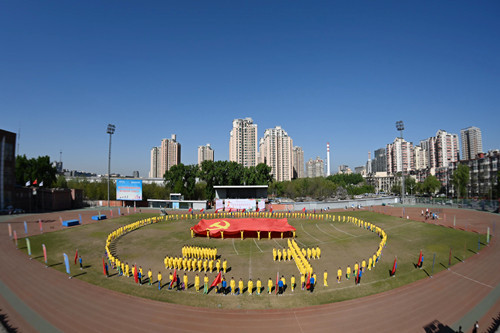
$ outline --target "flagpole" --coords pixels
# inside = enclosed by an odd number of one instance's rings
[[[115,131],[115,125],[111,124],[108,124],[107,131],[107,132],[110,136],[109,137],[109,144],[108,163],[108,175],[107,194],[107,206],[110,207],[110,172],[111,152],[111,138]]]

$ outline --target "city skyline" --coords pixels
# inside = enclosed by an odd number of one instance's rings
[[[331,173],[340,165],[349,165],[352,169],[366,164],[366,153],[385,146],[399,136],[394,123],[401,119],[405,124],[404,139],[415,144],[441,130],[458,135],[462,129],[473,126],[481,128],[483,151],[500,148],[500,134],[497,129],[500,77],[499,54],[500,24],[497,19],[500,6],[497,2],[404,4],[396,2],[380,4],[367,1],[353,4],[281,3],[254,2],[250,4],[213,2],[194,5],[180,3],[124,4],[89,1],[84,3],[2,3],[0,38],[5,51],[0,54],[0,104],[3,116],[0,128],[19,134],[19,152],[30,157],[46,155],[58,162],[61,150],[64,168],[105,174],[107,170],[107,123],[116,125],[111,156],[111,172],[129,176],[137,169],[143,178],[150,172],[150,150],[171,133],[176,133],[182,146],[182,164],[197,164],[197,147],[209,141],[216,152],[216,160],[229,160],[228,136],[233,119],[249,117],[259,126],[258,137],[262,137],[265,129],[282,126],[304,152],[304,161],[318,157],[326,159],[326,141],[331,143]]]

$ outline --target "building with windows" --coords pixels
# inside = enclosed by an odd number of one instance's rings
[[[257,166],[258,155],[257,151],[258,147],[257,126],[251,118],[245,118],[243,119],[237,119],[233,120],[233,127],[230,132],[229,151],[229,161],[234,161],[246,167]]]
[[[371,162],[372,163],[372,167],[371,169],[372,173],[383,172],[387,172],[387,163],[386,148],[380,148],[374,151],[374,157]]]
[[[324,162],[320,157],[316,157],[316,159],[310,159],[306,164],[306,173],[308,178],[323,177],[324,177],[324,171],[325,167],[324,166]]]
[[[163,139],[161,143],[160,150],[161,148],[160,155],[160,160],[159,177],[163,177],[166,171],[170,170],[171,166],[177,165],[181,163],[181,144],[176,141],[176,135],[172,134],[170,139]]]
[[[352,170],[347,166],[349,165],[339,165],[338,169],[338,173],[341,174],[352,174]]]
[[[205,146],[199,146],[198,149],[198,165],[201,165],[202,162],[207,160],[210,161],[214,161],[214,151],[211,147],[211,145],[207,143]]]
[[[0,130],[0,209],[6,209],[6,207],[14,205],[15,197],[15,156],[16,134],[5,130]]]
[[[402,172],[406,174],[413,170],[414,170],[414,151],[413,144],[404,140],[398,136],[393,143],[387,145],[386,151],[387,161],[387,173],[392,174],[396,174]]]
[[[482,135],[480,129],[472,126],[461,130],[461,136],[462,154],[461,158],[464,160],[470,160],[475,159],[478,154],[483,152],[482,141]]]
[[[301,147],[293,147],[292,153],[293,157],[293,174],[292,178],[295,179],[299,178],[303,178],[305,177],[304,172],[304,153]]]
[[[434,137],[431,137],[421,143],[421,147],[427,150],[429,167],[432,168],[448,167],[449,164],[458,161],[459,156],[459,152],[458,135],[449,133],[443,130],[439,130]]]
[[[160,163],[160,155],[161,147],[154,147],[151,149],[150,156],[150,166],[149,177],[152,178],[159,178],[163,175],[159,175]]]
[[[290,181],[293,176],[293,140],[288,135],[279,125],[274,128],[265,130],[264,137],[260,139],[259,148],[259,162],[264,163],[271,167],[271,173],[276,181]]]

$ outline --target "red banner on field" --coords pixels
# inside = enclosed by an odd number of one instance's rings
[[[258,231],[263,232],[271,231],[272,232],[292,232],[297,230],[288,223],[286,219],[256,218],[226,219],[221,218],[217,219],[212,219],[208,220],[202,219],[198,224],[193,227],[193,231],[197,234],[206,236],[208,229],[210,237],[221,238],[221,231],[224,231],[224,236],[239,235],[241,231],[256,232]]]

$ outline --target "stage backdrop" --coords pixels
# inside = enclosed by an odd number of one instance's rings
[[[200,220],[198,224],[193,227],[194,233],[201,235],[206,236],[207,228],[210,232],[210,237],[214,237],[219,238],[221,235],[221,231],[224,231],[224,236],[236,235],[240,235],[240,231],[258,232],[257,231],[265,232],[269,231],[274,232],[292,232],[297,230],[289,224],[286,219],[254,218],[230,219],[224,219],[220,218],[218,219],[205,220],[205,219]]]

